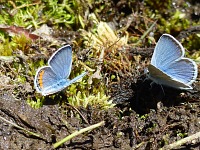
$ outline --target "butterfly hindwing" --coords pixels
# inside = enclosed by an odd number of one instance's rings
[[[70,85],[71,84],[75,82],[80,79],[88,73],[86,72],[85,72],[80,75],[76,77],[71,80],[69,80]]]
[[[149,78],[155,82],[155,83],[168,86],[176,88],[178,87],[180,89],[192,89],[192,87],[191,86],[181,82],[177,80],[173,80],[175,79],[171,77],[166,74],[162,71],[150,64],[148,67],[148,69],[150,73]]]
[[[34,82],[36,89],[38,92],[42,92],[44,91],[51,86],[56,83],[60,80],[62,79],[58,77],[60,76],[57,76],[51,68],[50,66],[47,66],[39,68],[36,74],[35,80]]]
[[[166,69],[162,71],[164,72],[170,76],[172,78],[181,82],[185,84],[192,84],[195,80],[197,76],[197,67],[196,63],[192,60],[187,58],[183,58],[178,60],[173,63],[172,62],[169,66],[168,65],[169,69]]]

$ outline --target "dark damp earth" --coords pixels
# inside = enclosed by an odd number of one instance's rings
[[[26,76],[26,81],[22,84],[16,84],[9,86],[6,76],[2,76],[0,80],[1,84],[8,84],[8,86],[1,87],[0,94],[0,127],[0,149],[27,150],[37,150],[35,149],[47,150],[54,149],[53,144],[76,131],[105,120],[105,124],[88,132],[78,135],[57,148],[58,150],[67,149],[80,149],[85,150],[90,149],[115,150],[113,149],[132,150],[156,150],[184,138],[194,134],[200,131],[200,84],[198,79],[193,85],[194,91],[182,91],[163,86],[152,84],[150,80],[146,80],[143,74],[145,66],[144,64],[149,63],[152,53],[153,48],[148,45],[134,48],[130,47],[126,49],[128,58],[133,58],[134,55],[141,55],[139,62],[139,70],[134,67],[130,69],[131,74],[122,72],[120,79],[107,85],[108,92],[116,106],[107,110],[103,110],[97,107],[89,106],[87,108],[79,107],[77,108],[84,118],[80,117],[76,109],[67,104],[67,97],[63,96],[61,93],[57,95],[62,102],[57,102],[46,96],[44,104],[41,108],[35,109],[28,105],[26,100],[28,96],[34,97],[34,92],[33,83],[34,77]],[[137,12],[142,12],[147,6],[152,8],[157,7],[162,8],[164,4],[159,6],[156,0],[154,6],[150,0],[145,5],[140,2],[112,1],[105,6],[105,11],[101,10],[102,14],[97,18],[110,21],[112,17],[119,21],[123,25],[127,22],[118,15],[123,12],[126,17],[133,11],[129,6],[135,4],[133,9]],[[186,38],[188,34],[200,33],[200,26],[194,28],[190,26],[186,29],[170,29],[170,32],[175,34],[174,36],[181,38]],[[199,16],[199,12],[195,6],[199,6],[199,2],[189,1],[191,6],[187,13],[192,21],[198,22]],[[176,149],[186,150],[190,149],[199,150],[200,144],[200,138],[195,139],[175,148]],[[56,30],[54,34],[54,38],[59,40],[63,38],[70,37],[71,40],[74,37],[79,38],[79,33],[75,31],[66,34]],[[133,28],[142,22],[137,17],[128,28],[128,32],[137,35],[143,35],[144,30]],[[39,134],[39,137],[34,136],[1,119],[3,118],[24,128],[29,131]],[[4,62],[0,60],[2,70],[8,69],[12,62]],[[199,45],[193,48],[195,52],[200,49]],[[47,47],[48,43],[40,43],[42,47]],[[38,47],[37,42],[33,47],[37,52]],[[25,57],[18,62],[25,63]],[[54,47],[48,47],[51,51],[55,51]],[[108,10],[111,11],[109,17],[107,14]],[[105,4],[97,4],[98,7]],[[43,56],[38,55],[39,60]],[[12,77],[12,72],[10,72],[9,76]],[[49,57],[45,56],[46,61]],[[160,29],[161,33],[165,31]],[[181,7],[185,7],[178,3]],[[38,58],[30,58],[35,60]],[[165,17],[169,14],[164,14]]]
[[[164,88],[165,92],[165,97],[159,86],[149,87],[147,82],[139,86],[145,86],[145,88],[129,84],[133,81],[128,81],[125,79],[121,84],[120,91],[117,91],[115,95],[119,101],[120,98],[122,103],[111,109],[105,111],[95,108],[79,108],[79,110],[91,125],[99,122],[103,120],[105,121],[105,125],[86,133],[80,135],[67,142],[57,149],[157,149],[163,146],[181,139],[182,138],[193,134],[199,131],[200,125],[200,118],[199,93],[189,93],[185,92],[181,93],[170,89]],[[77,130],[89,126],[81,119],[76,117],[77,112],[69,106],[62,108],[57,104],[51,105],[45,105],[39,109],[33,109],[23,100],[15,100],[10,93],[5,92],[5,93],[1,95],[1,102],[0,104],[1,116],[10,121],[14,122],[30,131],[40,134],[40,138],[32,136],[12,126],[5,122],[1,121],[1,138],[1,149],[53,149],[52,144]],[[178,148],[181,149],[199,149],[199,140],[197,140]],[[63,108],[69,115],[62,115]],[[67,127],[63,120],[67,121]],[[128,97],[124,98],[124,93]],[[159,99],[163,99],[160,101],[156,101]]]

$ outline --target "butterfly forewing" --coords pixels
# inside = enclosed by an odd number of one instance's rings
[[[71,46],[67,45],[63,47],[62,47],[59,49],[53,54],[49,60],[49,66],[51,66],[53,71],[54,71],[56,75],[62,78],[62,79],[70,77],[69,76],[71,71],[72,61],[72,50]]]
[[[183,57],[184,53],[184,49],[180,43],[172,36],[167,34],[163,34],[160,38],[156,45],[151,61],[151,64],[160,69],[161,70],[168,68],[168,66],[176,60],[180,58],[181,57]]]

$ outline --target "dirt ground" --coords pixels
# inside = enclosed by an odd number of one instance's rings
[[[77,108],[88,122],[85,121],[73,107],[67,104],[67,97],[61,96],[62,104],[55,102],[48,97],[46,97],[44,106],[38,109],[34,109],[27,104],[27,93],[33,93],[33,77],[29,77],[29,81],[24,84],[13,87],[8,86],[0,89],[0,116],[7,120],[16,124],[28,130],[40,135],[40,137],[34,136],[14,126],[0,118],[0,149],[4,150],[8,149],[17,150],[49,150],[54,149],[53,144],[76,131],[102,121],[106,121],[104,125],[88,132],[79,135],[57,148],[59,150],[65,149],[88,150],[92,149],[111,150],[145,150],[156,150],[162,147],[194,134],[200,131],[200,83],[198,78],[194,85],[194,91],[180,91],[166,87],[154,84],[149,80],[145,80],[145,76],[136,76],[125,75],[120,78],[120,81],[109,85],[111,98],[116,105],[113,109],[103,110],[92,107],[84,108]],[[200,150],[200,137],[176,148],[183,150]],[[146,57],[150,60],[153,48],[149,51],[138,51],[138,49],[128,49],[132,54],[141,53],[143,57]],[[1,77],[1,82],[6,82],[7,77]],[[3,68],[9,68],[9,65],[4,64]],[[147,60],[141,60],[141,65]],[[16,94],[16,89],[22,91]],[[136,67],[132,70],[136,72]]]
[[[103,120],[105,121],[105,125],[86,133],[80,135],[67,142],[57,149],[141,149],[157,149],[163,146],[181,139],[182,138],[194,134],[200,130],[200,113],[199,92],[192,93],[176,91],[174,89],[164,88],[164,93],[160,86],[156,85],[150,86],[149,81],[134,83],[126,78],[116,85],[112,85],[115,89],[113,93],[113,97],[118,100],[116,107],[105,111],[97,108],[79,108],[79,110],[88,121],[90,125],[97,123]],[[27,105],[26,100],[16,100],[8,90],[1,94],[0,111],[1,116],[10,121],[15,123],[24,128],[30,131],[40,134],[40,138],[34,137],[15,127],[1,120],[1,128],[0,145],[1,149],[53,149],[52,144],[56,142],[77,130],[88,126],[83,119],[75,117],[79,114],[70,106],[66,105],[61,107],[59,104],[47,104],[38,109],[34,109]],[[186,144],[178,149],[199,149],[200,143],[199,139],[195,139],[192,143]],[[195,85],[199,88],[198,84]]]

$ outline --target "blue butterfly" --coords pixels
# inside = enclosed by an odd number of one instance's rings
[[[71,71],[72,63],[72,49],[70,45],[66,45],[57,50],[50,58],[48,61],[48,66],[45,66],[38,69],[35,76],[34,84],[37,92],[41,93],[44,96],[56,93],[61,91],[65,89],[66,87],[75,82],[79,79],[86,75],[86,72],[85,72],[71,80],[67,79],[69,76]]]
[[[178,89],[186,90],[193,89],[191,85],[196,79],[197,77],[198,71],[196,63],[192,60],[184,57],[185,51],[182,45],[172,36],[168,34],[163,34],[158,41],[156,46],[151,60],[151,64],[148,67],[149,74],[147,76],[156,83],[159,84],[171,87]]]

